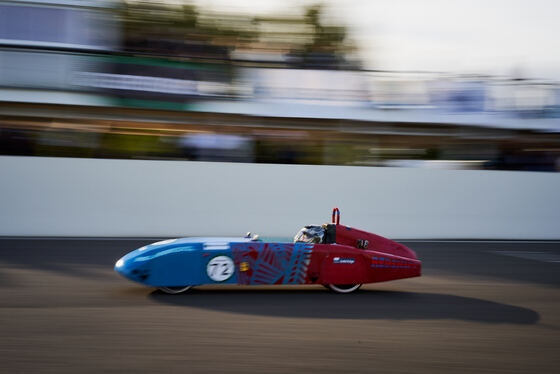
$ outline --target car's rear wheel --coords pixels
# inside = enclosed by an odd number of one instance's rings
[[[165,293],[170,294],[179,294],[184,292],[190,289],[193,286],[175,286],[173,287],[159,287],[159,289]]]
[[[359,289],[362,285],[363,284],[347,284],[343,285],[337,284],[328,284],[327,287],[331,290],[338,293],[350,293],[355,291]]]

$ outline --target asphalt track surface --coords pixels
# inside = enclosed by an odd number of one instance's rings
[[[343,295],[333,294],[319,286],[265,287],[213,286],[194,289],[183,295],[169,295],[128,281],[113,272],[113,264],[122,254],[152,241],[148,240],[72,240],[0,239],[0,373],[7,373],[305,373],[558,373],[560,369],[560,243],[548,242],[405,242],[423,259],[423,277],[368,285],[355,294]]]

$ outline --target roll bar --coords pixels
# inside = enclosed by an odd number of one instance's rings
[[[335,213],[336,215],[336,224],[338,225],[340,222],[340,211],[339,209],[335,207],[333,210],[332,215],[332,222],[334,225],[335,221]]]

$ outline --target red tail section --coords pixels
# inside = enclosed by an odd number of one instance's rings
[[[353,247],[372,250],[412,259],[417,259],[416,253],[402,244],[401,244],[381,236],[353,228],[344,225],[336,224],[336,243]]]

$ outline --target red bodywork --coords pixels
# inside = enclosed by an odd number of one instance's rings
[[[419,276],[421,275],[421,263],[414,252],[405,246],[386,238],[347,226],[336,224],[336,244],[314,244],[307,272],[306,283],[329,284],[355,284],[379,282]]]

